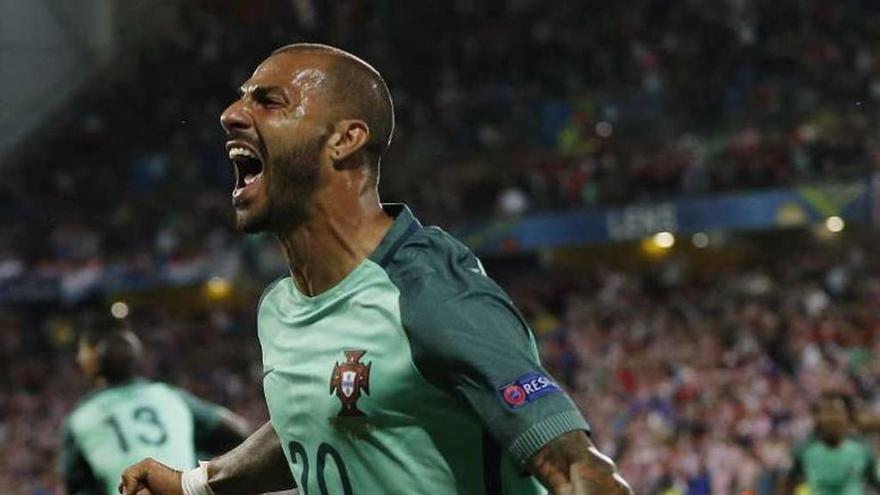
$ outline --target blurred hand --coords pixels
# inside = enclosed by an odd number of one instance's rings
[[[182,473],[167,466],[151,458],[147,458],[140,462],[127,468],[123,474],[118,490],[121,495],[182,495],[181,478]]]
[[[570,469],[571,486],[568,495],[633,495],[631,488],[614,468],[612,462],[603,455],[599,454],[603,459],[598,459],[594,462],[587,461],[573,464]]]
[[[598,450],[584,431],[572,431],[563,434],[551,441],[536,453],[530,462],[532,471],[539,480],[555,495],[632,495],[631,489],[617,470],[612,460]]]

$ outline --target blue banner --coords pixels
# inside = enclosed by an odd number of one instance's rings
[[[838,216],[853,222],[868,222],[874,208],[869,179],[852,182],[803,186],[791,188],[728,194],[606,209],[589,209],[556,213],[540,214],[517,218],[476,222],[453,231],[469,246],[481,254],[498,254],[552,247],[586,245],[641,239],[659,232],[693,232],[719,230],[762,230],[800,226],[819,222],[831,216]]]

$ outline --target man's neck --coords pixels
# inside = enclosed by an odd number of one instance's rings
[[[393,223],[393,219],[386,214],[379,203],[376,193],[360,197],[357,201],[346,202],[328,201],[316,201],[310,220],[287,233],[278,235],[286,256],[290,272],[299,291],[305,295],[312,297],[324,292],[339,283],[374,251]]]
[[[838,448],[842,444],[843,444],[846,439],[846,435],[840,436],[840,437],[832,435],[824,434],[820,436],[821,441],[827,446],[834,449]]]

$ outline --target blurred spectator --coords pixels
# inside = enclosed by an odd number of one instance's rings
[[[143,51],[124,52],[125,60],[42,132],[38,143],[17,154],[4,184],[8,193],[3,223],[31,227],[10,232],[25,272],[45,259],[62,271],[88,259],[153,255],[152,264],[197,254],[208,231],[230,229],[230,174],[217,117],[254,64],[278,45],[304,39],[340,44],[374,63],[389,81],[396,100],[399,129],[383,175],[384,198],[409,202],[425,220],[447,224],[481,215],[519,215],[536,210],[635,201],[672,195],[771,186],[864,175],[880,165],[880,140],[877,104],[880,99],[880,63],[875,52],[880,10],[873,2],[855,0],[846,2],[725,0],[709,9],[699,1],[678,2],[674,7],[657,0],[592,5],[571,1],[510,0],[490,4],[417,2],[390,5],[347,1],[331,10],[309,1],[265,0],[247,10],[225,3],[184,2],[169,31]]]

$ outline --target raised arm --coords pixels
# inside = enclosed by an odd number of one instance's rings
[[[247,420],[241,416],[225,409],[220,412],[217,422],[208,439],[205,447],[210,452],[225,452],[243,443],[250,435],[253,431]]]
[[[281,444],[271,424],[267,422],[240,445],[234,449],[208,462],[204,466],[208,484],[215,495],[253,495],[261,493],[284,490],[295,487]],[[128,495],[135,495],[141,488],[148,488],[153,495],[180,495],[184,493],[181,483],[183,473],[168,467],[152,459],[146,459],[128,468],[123,474],[119,492]]]
[[[598,450],[586,434],[582,431],[573,431],[561,435],[541,448],[530,461],[529,466],[533,474],[555,495],[632,495],[632,490],[616,470],[613,462]]]
[[[226,408],[201,399],[182,389],[175,389],[190,409],[193,417],[194,439],[198,451],[207,453],[213,456],[229,451],[243,442],[253,431],[246,419]]]

